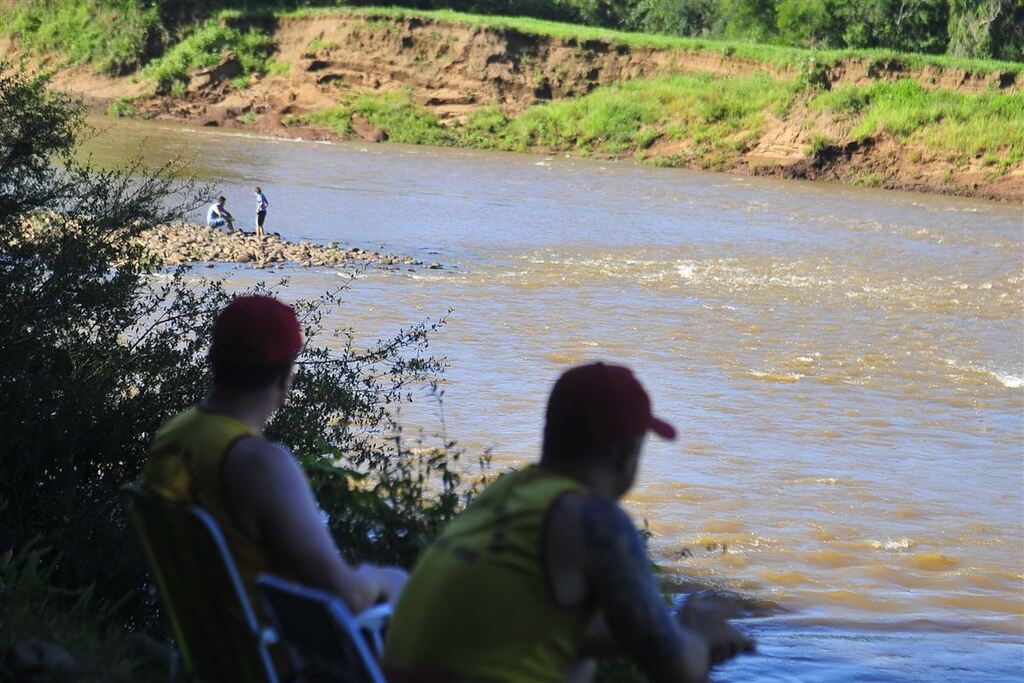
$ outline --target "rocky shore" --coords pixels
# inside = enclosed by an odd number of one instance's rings
[[[249,264],[256,269],[289,264],[307,267],[322,266],[353,266],[368,265],[391,269],[421,267],[440,269],[438,262],[428,265],[411,257],[363,250],[357,247],[344,248],[334,243],[324,244],[303,241],[293,242],[282,239],[277,233],[271,233],[259,240],[254,234],[240,231],[229,232],[201,225],[181,223],[161,226],[144,234],[140,239],[144,248],[159,258],[164,265],[176,265],[195,262]]]

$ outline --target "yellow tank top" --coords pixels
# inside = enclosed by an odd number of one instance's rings
[[[195,407],[169,420],[159,431],[151,447],[142,476],[142,482],[160,496],[172,501],[198,505],[211,515],[221,528],[247,592],[252,598],[257,575],[264,572],[277,573],[266,548],[237,525],[228,508],[221,477],[223,456],[239,438],[258,435],[251,427],[232,417]]]
[[[528,683],[561,682],[577,656],[591,612],[590,607],[568,608],[556,605],[544,575],[542,541],[547,511],[559,496],[570,491],[586,491],[581,483],[534,465],[499,478],[472,503],[422,555],[402,593],[388,631],[384,657],[385,664],[394,671],[442,680],[505,683]]]

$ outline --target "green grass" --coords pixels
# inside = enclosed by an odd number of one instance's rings
[[[175,83],[187,83],[190,69],[206,68],[216,65],[228,51],[234,51],[241,65],[243,73],[239,80],[242,87],[241,79],[253,73],[266,73],[268,66],[268,58],[274,47],[271,37],[255,28],[244,32],[239,29],[214,20],[209,20],[168,51],[163,56],[147,65],[142,71],[143,76],[156,82],[162,91],[172,90]]]
[[[352,136],[351,117],[357,111],[386,132],[391,141],[417,144],[444,145],[517,151],[535,149],[570,152],[582,155],[617,156],[649,147],[659,136],[692,142],[691,155],[698,164],[709,168],[720,167],[740,154],[764,132],[767,112],[785,110],[797,95],[799,87],[792,81],[781,81],[762,74],[723,79],[706,74],[636,80],[602,87],[583,97],[534,106],[516,118],[510,118],[495,106],[474,111],[463,123],[442,127],[431,112],[413,103],[406,92],[352,94],[343,99],[340,106],[305,114],[302,123],[328,128],[342,137]]]
[[[1024,94],[978,93],[961,93],[943,90],[927,90],[911,79],[895,82],[881,81],[865,86],[849,86],[817,95],[811,102],[812,109],[828,112],[847,121],[852,139],[859,140],[886,133],[903,144],[917,144],[950,161],[963,162],[972,158],[983,158],[987,165],[999,165],[1005,169],[1024,160]]]
[[[588,154],[617,155],[630,150],[644,150],[659,136],[692,142],[691,155],[698,164],[709,168],[718,167],[740,154],[763,133],[767,121],[765,112],[786,110],[797,95],[798,87],[794,82],[778,80],[764,74],[719,78],[706,74],[687,74],[651,79],[639,79],[603,87],[582,98],[554,102],[532,108],[510,123],[503,135],[505,147],[520,150],[537,147]]]
[[[114,74],[125,73],[142,65],[148,35],[164,36],[156,7],[141,8],[138,3],[123,3],[115,8],[95,0],[63,0],[59,2],[37,2],[0,3],[0,34],[16,37],[20,46],[35,54],[59,54],[65,63],[71,65],[91,64],[95,71]]]
[[[937,158],[960,164],[976,158],[1000,173],[1024,161],[1024,96],[988,92],[972,94],[927,90],[914,81],[882,82],[821,92],[798,80],[782,80],[763,73],[722,78],[709,74],[688,74],[628,81],[598,88],[586,96],[536,105],[512,119],[495,106],[475,110],[463,123],[441,126],[433,114],[413,102],[405,91],[385,93],[350,93],[337,107],[306,114],[301,123],[325,127],[344,137],[352,137],[351,116],[358,111],[397,142],[517,151],[540,150],[609,157],[632,155],[636,160],[666,165],[690,164],[712,169],[727,167],[753,146],[765,132],[771,114],[782,115],[796,102],[809,99],[810,110],[827,112],[848,129],[843,139],[861,140],[886,133],[911,148],[907,155],[920,156],[920,148]],[[804,151],[810,156],[843,141],[815,132]],[[648,148],[656,141],[679,141],[671,153],[649,153]],[[877,178],[868,178],[863,184],[877,184]]]
[[[351,123],[352,115],[358,112],[373,124],[383,130],[391,141],[410,144],[451,145],[457,142],[450,131],[440,126],[437,117],[424,108],[415,104],[405,90],[381,93],[354,93],[343,98],[339,107],[321,110],[306,114],[302,119],[309,125],[326,127],[341,136],[349,137],[353,134]]]
[[[328,16],[341,14],[365,16],[370,19],[415,17],[497,30],[514,30],[527,34],[546,36],[584,43],[588,41],[606,41],[629,46],[665,50],[708,51],[765,63],[775,67],[802,70],[835,63],[845,59],[858,58],[875,62],[896,61],[915,69],[931,66],[963,69],[977,73],[1003,72],[1024,75],[1024,63],[960,58],[950,56],[907,53],[876,49],[836,50],[812,50],[737,41],[703,39],[621,31],[530,18],[472,14],[447,10],[420,10],[390,7],[303,8],[289,11],[277,11],[269,7],[255,12],[282,17]],[[221,14],[226,17],[242,16],[236,10]],[[251,16],[255,10],[250,10],[246,13]]]
[[[805,156],[814,156],[820,153],[827,148],[832,146],[835,144],[835,140],[831,136],[820,133],[814,133],[811,137],[809,146],[804,149]]]
[[[111,102],[107,109],[107,115],[115,118],[130,117],[136,113],[136,108],[132,103],[130,98],[124,97],[120,97]]]
[[[0,559],[0,650],[6,651],[8,647],[21,640],[35,638],[58,644],[67,649],[75,659],[77,670],[73,672],[60,672],[32,677],[32,681],[103,681],[111,683],[166,681],[169,673],[164,662],[146,662],[125,653],[126,635],[115,616],[118,605],[101,605],[90,588],[75,590],[56,587],[53,578],[59,559],[55,553],[32,543],[21,547],[10,561]],[[0,663],[0,679],[10,672]]]

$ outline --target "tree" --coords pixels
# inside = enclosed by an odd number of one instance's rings
[[[807,47],[831,47],[837,45],[842,35],[836,29],[836,24],[826,0],[779,0],[776,10],[778,34],[781,41],[785,44]]]
[[[1017,60],[1024,58],[1024,0],[951,0],[948,28],[950,54],[963,57],[990,58]]]
[[[722,6],[722,13],[725,20],[725,36],[749,40],[755,42],[771,42],[775,36],[777,23],[776,16],[776,0],[721,0]]]
[[[940,53],[945,51],[946,35],[942,27],[947,25],[949,8],[947,0],[832,0],[832,13],[838,25],[842,27],[842,41],[845,46],[854,48],[877,47],[904,51]]]
[[[706,36],[712,33],[720,17],[718,0],[641,0],[634,9],[630,21],[632,27],[643,31],[684,36]]]

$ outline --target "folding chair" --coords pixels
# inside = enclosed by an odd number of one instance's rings
[[[225,541],[216,522],[199,507],[168,502],[136,482],[122,486],[123,501],[142,544],[183,661],[187,680],[205,683],[278,683],[278,678],[267,649],[276,639],[273,630],[259,625]]]
[[[293,670],[297,672],[297,681],[304,683],[386,683],[376,658],[364,638],[363,631],[368,631],[370,639],[379,655],[382,648],[381,630],[393,611],[389,605],[376,606],[354,618],[341,600],[328,593],[291,583],[269,575],[262,575],[257,580],[257,591],[265,610],[269,614],[282,642],[292,659]]]

